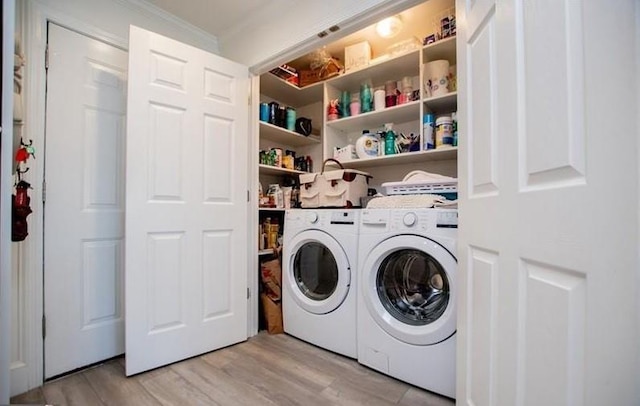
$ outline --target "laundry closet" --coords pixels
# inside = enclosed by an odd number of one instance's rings
[[[453,0],[429,1],[406,10],[260,75],[259,137],[258,236],[260,280],[260,326],[272,333],[284,332],[325,349],[358,360],[361,364],[428,390],[453,398],[455,393],[457,205],[457,147],[456,15]],[[440,203],[451,205],[445,209],[432,209],[436,192],[425,193],[430,184],[415,181],[429,177],[448,180],[450,193]],[[421,366],[410,360],[418,358],[429,366]]]
[[[385,29],[374,24],[262,74],[259,79],[260,104],[256,158],[259,162],[258,254],[261,263],[272,258],[274,246],[281,244],[286,208],[302,207],[300,175],[337,169],[335,162],[326,160],[336,158],[344,168],[365,172],[372,176],[368,180],[369,193],[385,193],[382,183],[400,181],[412,171],[425,171],[457,178],[457,139],[435,145],[435,123],[438,118],[453,120],[457,109],[455,12],[453,0],[432,0],[401,12],[385,21],[392,32],[377,32]],[[436,91],[429,89],[429,62],[444,64],[447,82]],[[377,143],[388,124],[396,134],[396,150],[385,154],[383,142]],[[375,152],[363,151],[363,133],[368,133],[375,144]],[[361,91],[370,91],[371,106],[364,109]],[[366,207],[366,200],[348,203],[356,207]],[[339,30],[330,35],[340,36]],[[383,98],[374,101],[374,95]]]

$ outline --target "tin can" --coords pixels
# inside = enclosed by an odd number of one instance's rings
[[[280,148],[272,148],[274,159],[273,165],[277,167],[282,167],[283,150]]]
[[[435,142],[436,149],[447,146],[453,146],[453,122],[451,116],[441,116],[436,119],[435,128],[436,131]]]

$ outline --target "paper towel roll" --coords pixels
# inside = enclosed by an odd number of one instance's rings
[[[374,93],[374,110],[377,110],[375,111],[381,110],[385,108],[385,90],[376,90]]]
[[[436,60],[425,64],[424,65],[424,77],[425,81],[424,86],[427,97],[440,96],[448,93],[448,86],[449,62],[446,60]]]

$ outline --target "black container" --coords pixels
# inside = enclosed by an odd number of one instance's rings
[[[287,116],[286,107],[284,106],[279,106],[277,110],[276,109],[275,124],[276,125],[280,127],[286,127],[286,114]]]
[[[269,105],[269,111],[268,122],[272,124],[276,124],[276,120],[277,112],[279,107],[279,103],[275,102],[270,102]]]

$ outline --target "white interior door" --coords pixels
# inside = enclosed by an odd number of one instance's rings
[[[49,24],[49,63],[47,91],[46,149],[45,153],[46,191],[44,235],[44,312],[47,319],[45,343],[45,374],[47,378],[124,353],[123,265],[124,259],[124,171],[127,55],[125,51],[53,24]]]
[[[466,405],[628,405],[639,403],[637,384],[638,310],[635,300],[638,276],[638,198],[637,99],[638,95],[636,1],[591,1],[457,0],[460,138],[459,164],[460,200],[459,258],[461,286],[458,329],[458,401]]]
[[[245,340],[247,336],[247,187],[248,109],[249,77],[247,68],[219,57],[136,27],[130,27],[130,46],[127,139],[126,233],[126,369],[129,375]]]
[[[11,211],[12,168],[13,158],[13,133],[12,129],[13,119],[13,77],[14,77],[12,52],[15,46],[14,38],[15,0],[5,0],[0,7],[0,19],[2,23],[0,43],[2,48],[2,56],[0,70],[0,183],[0,404],[9,404],[11,389],[10,369],[12,358],[11,343],[13,335],[12,326],[12,276],[12,272]]]

